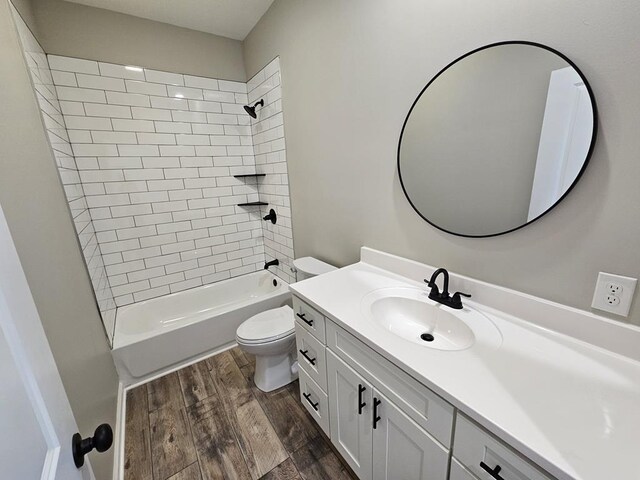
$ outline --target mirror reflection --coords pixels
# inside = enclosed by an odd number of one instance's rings
[[[427,221],[439,228],[453,234],[476,237],[497,235],[517,229],[535,220],[555,206],[574,185],[587,163],[595,137],[595,104],[588,85],[581,73],[562,55],[541,45],[518,42],[511,42],[484,47],[457,60],[435,77],[421,93],[409,112],[401,135],[398,156],[398,167],[403,189],[413,207]]]

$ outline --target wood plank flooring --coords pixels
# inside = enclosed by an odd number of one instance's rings
[[[256,388],[253,382],[255,360],[237,347],[128,391],[127,395],[124,480],[210,480],[214,479],[267,480],[352,480],[356,478],[299,401],[298,381],[273,392],[265,393]]]

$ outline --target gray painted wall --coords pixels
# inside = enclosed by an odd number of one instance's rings
[[[244,42],[245,65],[249,77],[274,57],[280,54],[295,244],[297,256],[314,255],[341,266],[356,261],[362,244],[384,250],[579,308],[589,310],[598,270],[638,277],[640,273],[640,222],[639,153],[640,96],[637,91],[640,2],[581,0],[554,2],[496,0],[492,3],[455,0],[446,2],[402,1],[277,0]],[[443,67],[463,53],[489,43],[515,39],[533,40],[554,47],[574,60],[592,84],[600,109],[600,136],[589,168],[574,191],[552,212],[527,228],[504,236],[486,239],[468,239],[451,236],[432,228],[415,213],[403,196],[396,170],[396,146],[402,123],[418,91]],[[635,301],[629,321],[640,325],[640,301]]]
[[[242,45],[239,41],[106,10],[59,0],[32,0],[37,26],[37,36],[46,53],[128,65],[139,65],[148,68],[228,80],[246,81],[242,55]]]
[[[117,377],[98,310],[94,298],[54,159],[46,137],[44,128],[7,1],[0,1],[0,75],[3,87],[0,91],[0,104],[3,108],[0,118],[0,201],[6,218],[76,420],[83,435],[91,434],[99,423],[107,422],[115,427],[117,383]],[[108,453],[90,456],[98,480],[111,478],[113,462],[113,448]]]
[[[19,13],[22,18],[34,35],[36,35],[36,21],[34,13],[32,4],[32,0],[11,0],[11,2]]]

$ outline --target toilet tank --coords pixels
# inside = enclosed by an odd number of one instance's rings
[[[294,259],[293,265],[296,270],[296,280],[299,281],[317,276],[332,271],[337,270],[337,268],[331,265],[312,257],[301,257],[303,258]]]

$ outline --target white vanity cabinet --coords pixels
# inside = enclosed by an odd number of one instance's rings
[[[294,296],[294,309],[296,314],[296,342],[300,371],[300,397],[303,404],[329,437],[336,448],[361,480],[549,480],[553,479],[510,447],[458,412],[453,406],[333,321]]]
[[[326,344],[325,335],[325,317],[312,307],[295,297],[293,299],[293,307],[295,318],[299,325],[303,327],[323,344]]]
[[[452,458],[451,463],[449,480],[480,480],[472,474],[454,458]]]
[[[373,480],[413,479],[428,480],[447,479],[449,459],[449,450],[441,445],[407,416],[395,405],[376,390],[373,391],[374,405],[378,402],[376,411],[377,427],[373,434]]]
[[[303,405],[320,426],[326,435],[330,436],[329,423],[329,411],[328,396],[308,375],[303,369],[300,369],[299,374],[300,398]]]
[[[442,480],[447,478],[449,451],[407,415],[382,392],[382,384],[369,374],[366,379],[328,347],[327,352],[327,369],[331,441],[361,480],[425,479]],[[329,333],[335,326],[328,320]]]
[[[332,442],[358,476],[363,480],[374,479],[446,479],[449,455],[448,451],[406,415],[392,402],[332,352],[327,350],[327,363],[330,429]]]
[[[492,480],[502,478],[506,480],[514,479],[541,480],[549,480],[553,478],[534,465],[526,458],[470,420],[465,415],[458,413],[456,421],[455,436],[453,451],[454,458],[463,468],[456,468],[457,474],[460,478],[481,479]],[[454,469],[452,466],[452,480],[457,477],[453,475]]]
[[[320,426],[327,436],[330,436],[329,405],[327,389],[326,353],[325,328],[325,317],[316,310],[294,296],[293,305],[295,317],[296,347],[299,370],[300,399],[303,405]]]
[[[326,346],[318,340],[298,323],[295,324],[296,340],[297,358],[300,366],[323,391],[327,392],[326,355]]]
[[[447,480],[454,410],[451,406],[386,360],[381,357],[304,302],[294,297],[294,310],[296,314],[296,342],[300,372],[300,396],[302,403],[327,434],[336,448],[361,480],[405,479]],[[335,349],[326,348],[328,338]]]
[[[360,479],[372,479],[372,442],[373,430],[372,426],[373,414],[373,389],[370,384],[328,349],[327,358],[327,366],[329,390],[329,412],[331,441]]]

